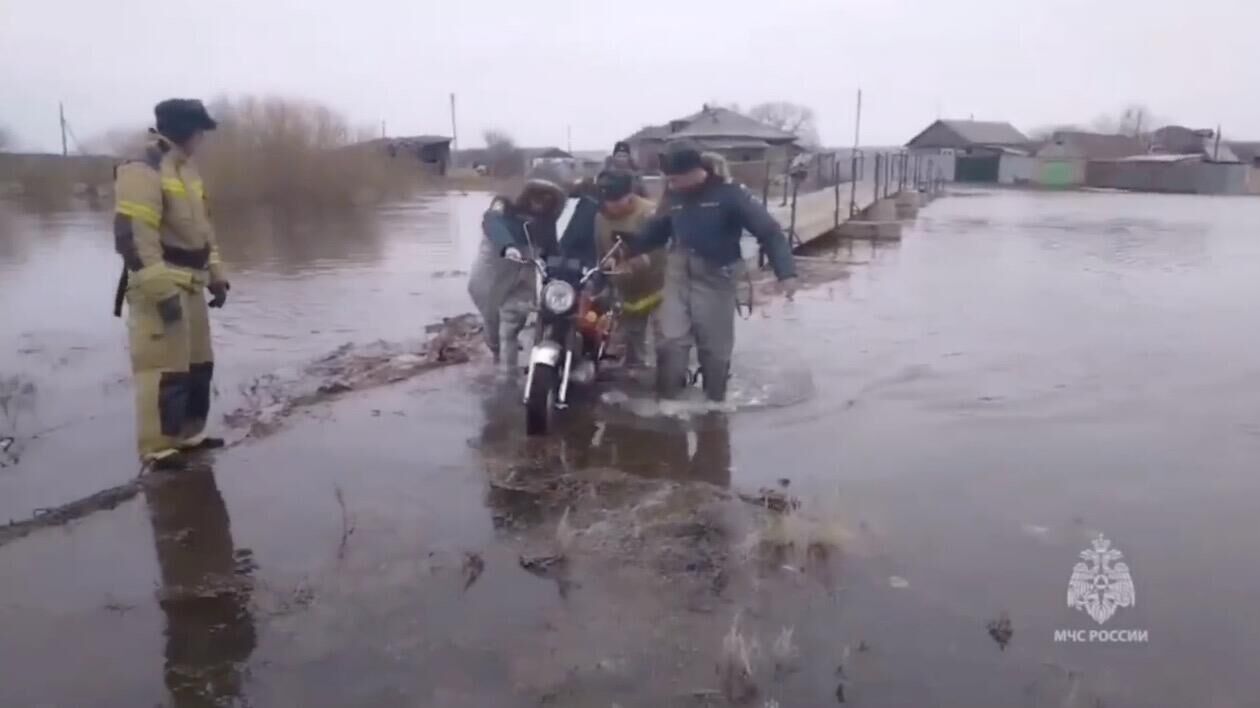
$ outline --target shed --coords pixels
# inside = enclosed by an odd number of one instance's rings
[[[368,143],[378,145],[391,158],[409,157],[416,160],[433,174],[445,175],[451,161],[450,145],[452,138],[435,135],[420,135],[418,136],[381,138]]]
[[[1146,153],[1146,145],[1142,139],[1132,136],[1071,130],[1055,131],[1035,153],[1038,161],[1035,183],[1049,187],[1071,187],[1085,184],[1088,161],[1110,160]]]

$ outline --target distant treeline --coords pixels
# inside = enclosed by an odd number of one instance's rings
[[[400,197],[421,186],[427,177],[419,166],[402,159],[390,159],[378,149],[357,144],[372,136],[366,131],[353,130],[345,117],[316,102],[275,97],[248,97],[213,101],[209,109],[219,124],[195,158],[215,206],[260,204],[300,208],[349,207]],[[77,196],[99,197],[108,195],[115,163],[140,155],[148,136],[143,128],[115,131],[94,146],[103,156],[20,155],[0,154],[0,193],[9,193],[44,204],[56,205]]]

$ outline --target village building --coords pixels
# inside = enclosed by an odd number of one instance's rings
[[[393,158],[414,160],[427,173],[439,176],[445,176],[451,164],[451,146],[452,138],[434,135],[419,135],[421,136],[377,138],[364,144],[381,150],[386,155]]]
[[[796,135],[723,107],[705,105],[699,112],[661,125],[647,126],[625,139],[630,146],[632,156],[641,169],[651,172],[660,170],[660,155],[669,141],[684,139],[694,142],[703,150],[719,154],[725,157],[737,179],[747,184],[765,179],[766,165],[771,165],[771,172],[780,173],[798,155],[806,150],[798,144]]]
[[[1034,162],[1031,156],[1032,141],[1008,122],[942,119],[935,121],[908,142],[906,146],[910,153],[929,163],[933,174],[939,173],[946,181],[1013,184],[1032,181]]]

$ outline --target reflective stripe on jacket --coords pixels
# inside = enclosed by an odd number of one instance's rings
[[[116,197],[114,231],[116,249],[130,273],[129,282],[155,296],[169,295],[175,285],[191,289],[196,285],[225,278],[214,231],[210,221],[204,184],[194,165],[179,147],[160,137],[146,148],[143,158],[120,165],[116,171],[115,191]]]

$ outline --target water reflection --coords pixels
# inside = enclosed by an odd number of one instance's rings
[[[731,454],[730,423],[726,412],[711,412],[685,419],[669,416],[644,417],[590,400],[580,401],[556,417],[553,431],[548,436],[531,438],[524,434],[524,410],[520,403],[519,386],[499,384],[482,400],[483,416],[480,444],[483,453],[496,459],[525,461],[538,470],[572,474],[594,469],[613,469],[644,478],[705,482],[724,487],[731,482]]]
[[[182,472],[178,477],[151,486],[145,492],[161,576],[159,603],[166,620],[164,680],[177,708],[232,705],[243,693],[243,667],[257,644],[254,619],[250,610],[253,564],[251,551],[234,547],[228,512],[209,465]]]
[[[386,244],[375,211],[354,210],[324,214],[296,214],[288,211],[259,209],[251,211],[216,216],[216,227],[225,259],[234,270],[264,271],[280,275],[289,275],[305,272],[320,264],[332,263],[369,265],[377,263],[385,256]]]

